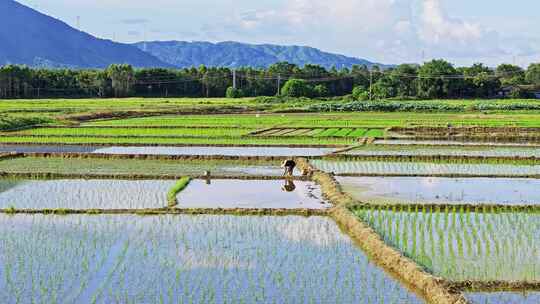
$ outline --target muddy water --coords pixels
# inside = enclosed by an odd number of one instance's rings
[[[190,185],[177,196],[179,203],[178,207],[185,208],[285,208],[289,209],[296,208],[319,209],[327,208],[331,206],[322,197],[321,189],[313,182],[294,181],[276,180],[278,181],[248,180],[212,180],[208,181],[200,180],[193,180]]]
[[[291,156],[319,156],[333,152],[336,149],[330,148],[300,148],[278,147],[206,147],[202,146],[184,147],[173,147],[161,146],[157,147],[117,146],[105,147],[101,146],[53,145],[0,145],[0,152],[41,153],[93,153],[116,154],[136,154],[159,155],[215,155],[238,156],[280,156],[284,157]]]
[[[338,181],[346,192],[350,194],[356,199],[360,201],[376,203],[451,203],[490,204],[519,205],[540,204],[540,179],[511,179],[469,178],[465,179],[453,178],[413,177],[337,177]]]
[[[179,215],[175,216],[65,216],[18,215],[14,216],[0,215],[0,262],[0,298],[1,303],[251,303],[422,303],[418,298],[373,264],[329,218],[289,216],[284,217],[200,216]]]
[[[471,292],[465,293],[466,298],[473,304],[532,304],[536,304],[540,303],[540,291],[535,291],[529,292]]]
[[[141,181],[106,180],[9,180],[1,179],[0,184],[0,208],[6,209],[13,207],[19,209],[119,209],[162,208],[167,206],[167,192],[174,185],[175,181],[155,181],[151,180]]]

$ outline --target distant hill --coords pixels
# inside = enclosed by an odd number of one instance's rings
[[[137,67],[170,67],[170,65],[163,62],[131,45],[118,43],[107,40],[100,39],[71,27],[64,22],[38,12],[28,7],[11,0],[0,0],[0,65],[9,64],[25,64],[30,66],[51,67],[96,68],[102,68],[114,63],[128,63]]]
[[[371,61],[324,52],[314,48],[302,46],[284,46],[267,44],[257,45],[234,42],[223,42],[219,43],[170,41],[124,44],[97,38],[87,33],[78,30],[57,19],[46,15],[12,0],[0,0],[0,65],[11,64],[23,64],[34,67],[61,68],[104,68],[113,63],[128,63],[135,67],[197,67],[202,64],[207,66],[240,67],[248,66],[255,67],[267,67],[275,62],[286,61],[302,66],[306,64],[316,64],[329,68],[334,66],[338,68],[362,65],[373,66]]]
[[[302,66],[306,64],[317,64],[326,68],[330,68],[334,66],[338,68],[347,67],[349,68],[354,65],[364,65],[371,66],[375,64],[369,61],[362,59],[324,52],[315,48],[303,46],[285,46],[266,44],[258,45],[235,42],[222,42],[218,43],[202,42],[164,41],[157,41],[153,42],[141,42],[134,44],[140,49],[153,55],[162,61],[178,67],[197,67],[202,64],[209,66],[240,67],[267,67],[275,62],[286,61]],[[382,67],[386,67],[385,65],[377,64]]]

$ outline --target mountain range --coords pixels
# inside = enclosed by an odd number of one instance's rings
[[[34,67],[63,68],[104,68],[113,63],[126,63],[138,67],[157,67],[172,68],[197,67],[203,64],[207,66],[240,67],[248,66],[255,67],[266,67],[280,61],[286,61],[302,66],[306,64],[316,64],[329,68],[333,66],[338,68],[347,67],[357,64],[370,66],[375,63],[362,59],[324,52],[314,48],[303,46],[286,46],[266,44],[257,45],[235,42],[223,42],[219,43],[171,41],[140,42],[133,44],[126,44],[98,38],[70,26],[62,21],[46,15],[12,0],[0,0],[0,65],[11,64],[22,64]]]
[[[256,67],[267,67],[276,62],[285,61],[301,66],[308,64],[316,64],[328,68],[335,67],[340,68],[345,67],[349,68],[354,65],[364,65],[371,66],[375,64],[369,61],[352,57],[324,52],[315,48],[304,46],[287,46],[268,44],[262,44],[258,45],[228,41],[219,43],[203,42],[167,41],[154,41],[152,42],[141,42],[134,44],[140,49],[153,55],[162,61],[177,67],[189,67],[203,65],[213,67],[243,67],[247,66]]]

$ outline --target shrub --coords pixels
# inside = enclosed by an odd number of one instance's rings
[[[286,82],[281,91],[281,94],[285,96],[292,97],[309,97],[311,92],[310,93],[311,90],[308,84],[305,80],[295,79],[291,79]]]
[[[327,87],[325,85],[319,84],[320,85],[316,85],[313,89],[313,92],[316,97],[328,97],[330,92],[329,91]]]
[[[229,98],[240,98],[244,97],[244,94],[242,90],[237,88],[232,87],[228,87],[226,91],[226,97]]]
[[[364,86],[355,86],[352,92],[352,97],[353,95],[354,100],[360,101],[361,100],[368,100],[369,98],[369,93]]]

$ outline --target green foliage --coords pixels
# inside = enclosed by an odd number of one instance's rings
[[[458,74],[456,70],[450,63],[443,60],[434,60],[424,64],[418,71],[419,81],[419,90],[418,95],[422,98],[432,99],[437,98],[452,98],[458,83],[454,80],[447,77]]]
[[[309,97],[311,96],[310,91],[311,91],[309,86],[305,80],[295,79],[291,79],[286,82],[281,91],[281,94],[285,96],[292,97]]]
[[[226,93],[226,98],[240,98],[244,97],[244,94],[242,90],[237,88],[232,87],[228,87]]]
[[[114,92],[114,97],[124,97],[128,96],[132,93],[132,89],[134,80],[134,71],[131,65],[125,64],[113,64],[107,68],[106,72],[108,76],[112,82],[112,88]]]
[[[51,122],[51,120],[46,118],[40,117],[18,117],[4,116],[0,116],[0,130],[3,131],[19,129],[33,126],[37,125]]]
[[[354,99],[354,100],[361,101],[368,100],[369,98],[369,93],[367,89],[363,86],[357,86],[353,88],[352,95]]]
[[[320,85],[316,85],[313,89],[314,96],[319,97],[328,97],[330,93],[328,89],[325,85],[319,84]]]
[[[528,82],[535,85],[540,85],[540,63],[535,63],[537,64],[531,64],[528,68],[525,76],[527,81]]]

